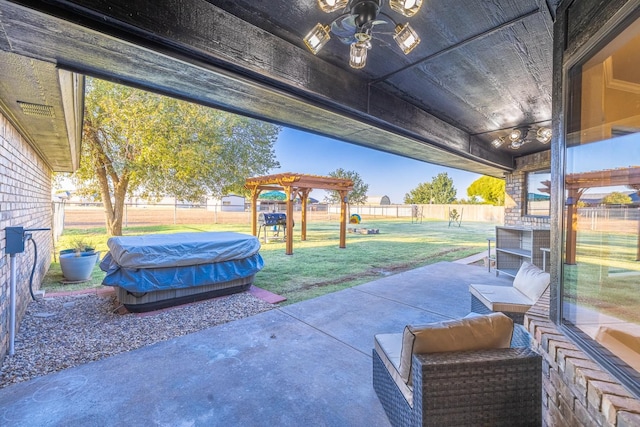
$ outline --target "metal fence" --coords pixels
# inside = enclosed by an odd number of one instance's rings
[[[123,227],[155,225],[182,224],[250,224],[251,215],[249,206],[242,210],[229,210],[227,206],[217,205],[166,204],[148,204],[133,203],[126,204],[123,220]],[[504,220],[504,208],[486,205],[350,205],[350,214],[357,214],[364,218],[415,218],[429,220],[448,220],[450,212],[454,209],[461,215],[462,222],[469,221],[491,222],[501,224]],[[67,203],[57,203],[60,212],[55,215],[59,224],[71,228],[83,228],[104,227],[105,215],[101,203]],[[337,220],[340,214],[340,205],[315,204],[308,206],[307,217],[311,221]],[[284,206],[274,205],[268,210],[276,212],[284,211]],[[301,213],[299,204],[294,210],[294,215],[298,220]],[[54,225],[55,229],[62,231],[62,226]]]

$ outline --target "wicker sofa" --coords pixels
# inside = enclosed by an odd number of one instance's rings
[[[512,287],[504,286],[473,284],[469,285],[469,290],[471,297],[471,311],[476,313],[487,314],[494,312],[501,312],[512,318],[516,323],[523,324],[524,315],[537,301],[549,286],[550,282],[550,275],[531,263],[523,262],[514,279]]]
[[[410,380],[404,381],[399,359],[408,357],[398,346],[407,347],[407,327],[403,334],[382,334],[376,336],[373,354],[373,383],[374,389],[390,421],[393,426],[541,426],[541,357],[527,347],[513,347],[509,346],[500,348],[482,348],[465,351],[450,351],[430,353],[420,353],[421,349],[414,345],[411,354]],[[448,332],[458,327],[473,327],[468,320],[464,320],[439,324]],[[513,346],[528,342],[521,334],[527,332],[517,324],[517,334],[509,338]],[[454,346],[469,346],[469,335],[464,335],[462,340],[454,339]],[[478,348],[477,344],[470,343],[470,348]],[[476,335],[486,337],[486,331]],[[497,313],[490,316],[507,316]]]

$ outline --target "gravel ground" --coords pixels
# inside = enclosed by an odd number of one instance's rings
[[[15,356],[6,356],[0,372],[0,388],[13,384],[134,349],[270,310],[276,307],[245,292],[155,312],[136,314],[117,314],[118,304],[115,297],[99,297],[95,295],[81,295],[46,298],[30,303],[15,338]]]

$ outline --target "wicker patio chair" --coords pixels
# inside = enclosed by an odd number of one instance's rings
[[[411,386],[403,390],[399,389],[398,372],[391,372],[383,359],[389,356],[379,354],[381,348],[377,343],[373,351],[373,386],[392,426],[541,426],[542,364],[541,357],[527,347],[503,348],[435,353],[413,354],[411,361]],[[518,334],[512,338],[512,344],[521,345],[528,342],[521,333],[525,330],[517,325]],[[388,337],[400,334],[384,334]]]
[[[471,311],[476,313],[487,314],[494,312],[501,312],[513,319],[515,323],[523,324],[525,313],[533,306],[548,287],[550,282],[550,275],[532,264],[524,261],[513,281],[513,286],[503,286],[471,284],[469,290],[471,297]]]

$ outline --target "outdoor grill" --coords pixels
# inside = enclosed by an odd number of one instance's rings
[[[258,224],[260,227],[265,226],[274,226],[279,225],[286,226],[286,213],[260,213],[258,219]]]
[[[282,239],[286,237],[286,223],[287,219],[285,213],[259,213],[258,218],[258,226],[259,224],[258,236],[263,235],[263,239],[266,244],[267,240],[267,229],[269,228],[272,238],[280,238],[280,231],[283,231]]]

